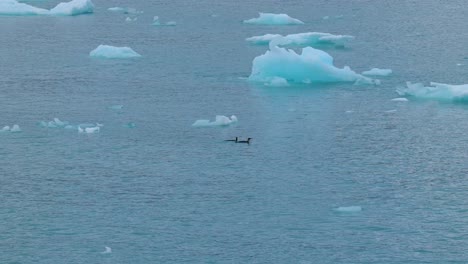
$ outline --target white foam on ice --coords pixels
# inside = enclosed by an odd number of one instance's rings
[[[302,21],[297,19],[293,18],[286,14],[262,13],[259,13],[259,17],[246,20],[243,21],[243,23],[250,24],[271,25],[294,25],[305,24]]]
[[[363,75],[372,76],[388,76],[392,74],[392,70],[390,69],[385,69],[373,68],[370,70],[362,72]]]
[[[468,102],[468,84],[458,85],[454,85],[432,82],[431,81],[430,86],[425,86],[421,83],[415,83],[407,82],[407,87],[397,89],[397,92],[400,96],[413,97],[425,99],[429,99],[443,101],[464,102]]]
[[[288,83],[307,83],[348,82],[353,82],[357,84],[375,84],[374,80],[363,76],[353,71],[347,66],[343,68],[338,68],[333,65],[333,57],[324,51],[308,47],[302,49],[302,53],[298,54],[293,50],[270,45],[270,49],[266,53],[255,58],[252,63],[252,70],[248,80],[256,82],[269,83],[276,78],[286,79]]]
[[[345,213],[351,213],[358,212],[362,211],[362,207],[360,206],[348,206],[344,207],[338,207],[334,209],[335,211]]]
[[[121,59],[130,58],[141,57],[141,55],[136,52],[132,49],[128,47],[117,47],[106,45],[99,45],[97,48],[92,51],[88,54],[92,57],[100,58],[115,59]]]
[[[16,0],[0,0],[0,15],[19,16],[33,16],[38,15],[61,16],[71,16],[89,13],[93,13],[94,6],[91,0],[73,0],[69,2],[64,2],[60,3],[55,7],[50,10],[39,8],[23,3],[21,3]]]
[[[197,127],[203,127],[222,126],[227,126],[237,122],[238,120],[236,116],[234,115],[233,114],[230,118],[226,116],[221,115],[217,115],[215,119],[215,121],[205,120],[198,120],[193,123],[192,126]]]
[[[267,34],[260,36],[254,36],[246,39],[249,43],[256,45],[267,45],[271,43],[272,45],[285,47],[283,46],[327,46],[344,47],[346,43],[354,39],[354,37],[349,35],[334,35],[329,33],[315,32],[308,32],[304,33],[290,34],[285,36],[278,34]]]

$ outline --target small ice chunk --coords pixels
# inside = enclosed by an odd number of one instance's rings
[[[398,97],[400,98],[395,98],[391,99],[391,101],[400,102],[408,102],[408,99],[403,97]]]
[[[362,211],[362,210],[361,206],[348,206],[344,207],[338,207],[334,209],[335,211],[345,213],[351,213],[358,212]]]
[[[123,105],[113,105],[109,107],[109,109],[116,110],[121,110],[123,107]]]
[[[100,253],[104,254],[108,254],[112,253],[112,249],[110,247],[106,246],[105,245],[105,250],[102,252]]]
[[[259,17],[246,20],[242,21],[246,24],[270,25],[296,25],[303,24],[305,23],[297,19],[293,18],[286,14],[263,13],[259,13]]]
[[[11,129],[10,131],[13,132],[21,132],[22,131],[20,127],[18,126],[20,125],[14,124]]]
[[[87,127],[83,128],[80,126],[78,126],[78,132],[81,133],[86,133],[88,134],[100,132],[100,128],[99,126],[93,127]]]
[[[137,53],[132,49],[128,47],[117,47],[106,45],[99,45],[97,48],[92,51],[88,54],[92,57],[100,58],[113,59],[123,59],[130,58],[141,57],[141,55]]]
[[[10,131],[10,126],[4,126],[1,130],[1,132],[6,132]]]
[[[227,126],[234,123],[238,122],[237,116],[233,115],[230,118],[222,115],[217,115],[215,119],[215,121],[205,120],[198,120],[193,123],[192,126],[197,127],[203,127],[222,126]]]
[[[285,35],[285,36],[278,34],[267,34],[259,36],[255,36],[245,39],[249,42],[255,45],[266,45],[271,44],[271,45],[284,47],[287,46],[295,47],[318,46],[334,46],[338,48],[344,47],[346,43],[354,39],[354,37],[349,35],[334,35],[329,33],[315,32],[308,32],[304,33],[300,33]]]
[[[133,20],[129,17],[128,16],[125,20],[125,22],[132,22]]]
[[[351,110],[347,110],[347,111],[344,112],[348,114],[355,112]]]
[[[385,69],[373,68],[373,69],[366,71],[362,72],[363,75],[372,76],[388,76],[392,74],[392,70],[390,69]]]
[[[327,20],[331,17],[328,16],[325,16],[321,19],[326,20]]]
[[[170,21],[166,23],[166,26],[175,26],[178,24],[174,21]]]
[[[135,128],[136,126],[136,124],[132,122],[130,122],[126,124],[126,127],[129,128]]]
[[[398,111],[395,109],[391,109],[393,110],[389,110],[383,111],[386,113],[394,113]]]

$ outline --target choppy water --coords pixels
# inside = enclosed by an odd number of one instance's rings
[[[468,137],[467,106],[429,101],[392,102],[396,89],[407,81],[467,83],[467,6],[465,1],[304,1],[95,1],[95,14],[72,17],[0,17],[0,126],[19,124],[23,133],[0,133],[0,263],[466,263],[468,256],[467,153],[465,147]],[[338,66],[348,65],[359,72],[375,67],[394,69],[394,75],[382,79],[381,86],[355,86],[351,84],[307,85],[277,88],[259,86],[244,80],[250,73],[252,58],[265,52],[266,47],[247,45],[244,38],[267,33],[289,34],[310,31],[354,35],[357,39],[346,49],[328,49]],[[286,13],[303,21],[306,25],[281,27],[245,25],[240,21],[257,16],[258,11]],[[131,47],[144,57],[130,60],[98,60],[87,55],[100,44]],[[40,128],[37,123],[55,118],[76,123],[104,123],[100,133],[84,135],[71,130]],[[226,128],[194,128],[190,125],[197,119],[213,119],[216,114],[237,115],[239,124]],[[127,16],[106,11],[113,6],[132,7],[144,11],[134,23],[123,22]],[[156,14],[164,21],[177,21],[176,27],[155,27],[150,24]],[[236,136],[253,137],[251,146],[222,141]],[[362,206],[362,212],[342,213],[332,210],[341,206]],[[55,7],[55,1],[28,1],[45,8]],[[106,246],[113,248],[111,254],[101,254]],[[109,109],[112,105],[124,105],[121,110]]]

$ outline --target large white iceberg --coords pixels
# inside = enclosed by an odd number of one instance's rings
[[[257,57],[253,60],[251,74],[249,77],[249,81],[261,82],[269,84],[273,81],[279,78],[285,79],[289,83],[308,83],[347,82],[354,82],[358,84],[377,84],[374,80],[363,76],[353,71],[347,66],[343,68],[338,68],[333,65],[333,57],[324,51],[309,47],[303,48],[300,55],[293,50],[270,45],[270,49],[264,54]]]
[[[302,21],[291,17],[286,14],[261,13],[259,13],[259,17],[246,20],[243,21],[244,23],[249,24],[274,25],[292,25],[305,24]]]
[[[0,15],[19,16],[49,15],[54,16],[71,16],[89,13],[92,13],[94,9],[94,6],[91,0],[73,0],[69,2],[63,2],[59,4],[55,7],[50,10],[35,7],[24,3],[20,3],[16,0],[0,0]]]
[[[329,45],[337,47],[344,47],[346,43],[355,37],[348,35],[334,35],[329,33],[315,32],[308,32],[306,33],[290,34],[285,36],[277,34],[267,34],[260,36],[256,36],[248,38],[245,40],[251,43],[257,45],[265,45],[272,44],[278,46],[325,46]]]
[[[136,52],[132,49],[128,47],[117,47],[106,45],[99,45],[97,48],[92,51],[88,54],[92,57],[102,58],[115,59],[121,59],[130,58],[141,57],[141,55]]]
[[[392,74],[392,70],[390,69],[385,69],[373,68],[370,70],[362,72],[363,75],[372,76],[388,76]]]
[[[425,99],[430,99],[442,101],[464,102],[468,102],[468,84],[458,85],[454,85],[432,82],[431,81],[430,86],[425,86],[421,83],[415,83],[407,82],[407,87],[397,89],[397,93],[401,96],[415,97]]]
[[[197,127],[203,127],[222,126],[227,126],[231,124],[235,123],[238,121],[236,116],[234,115],[233,114],[230,118],[226,116],[221,115],[217,115],[215,119],[215,121],[205,120],[198,120],[193,123],[192,126]]]

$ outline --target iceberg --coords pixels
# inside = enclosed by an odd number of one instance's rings
[[[243,23],[248,24],[269,25],[294,25],[305,24],[302,21],[291,17],[286,14],[261,13],[259,13],[259,17],[246,20],[243,21]]]
[[[271,43],[276,46],[303,46],[301,47],[310,46],[327,46],[344,47],[347,42],[354,39],[354,37],[349,35],[334,35],[329,33],[315,32],[308,32],[306,33],[291,34],[284,36],[277,34],[267,34],[260,36],[254,36],[246,39],[249,43],[256,45],[268,45]]]
[[[47,121],[49,122],[43,121],[42,121],[38,124],[41,126],[47,128],[64,128],[67,126],[69,126],[69,122],[63,121],[57,118],[55,118],[51,121]]]
[[[237,122],[238,121],[236,116],[234,115],[233,114],[230,118],[222,115],[217,115],[215,119],[215,121],[205,120],[198,120],[193,123],[192,126],[197,127],[204,127],[223,126],[227,126]]]
[[[349,213],[358,212],[362,211],[362,210],[361,206],[350,206],[346,207],[340,207],[333,209],[338,212]]]
[[[121,59],[130,58],[141,57],[141,55],[135,52],[135,51],[128,47],[117,47],[105,45],[99,45],[97,48],[92,51],[88,54],[92,57],[100,58],[115,59]]]
[[[73,0],[69,2],[64,2],[60,3],[55,7],[50,10],[35,7],[24,3],[20,3],[16,0],[0,0],[0,15],[19,16],[33,16],[37,15],[62,16],[72,16],[89,13],[93,13],[94,6],[91,0]]]
[[[390,69],[385,69],[373,68],[370,70],[362,72],[363,75],[372,76],[388,76],[392,74],[392,70]]]
[[[1,132],[9,132],[13,133],[22,132],[21,127],[20,129],[19,125],[15,124],[12,127],[8,126],[4,126],[0,131]]]
[[[407,82],[407,87],[397,89],[397,93],[401,96],[412,97],[442,101],[468,103],[468,84],[458,85],[454,85],[432,82],[431,81],[430,86],[425,86],[421,83],[415,83]]]
[[[341,82],[353,82],[356,84],[379,84],[374,80],[363,76],[353,71],[347,66],[341,69],[333,66],[333,57],[324,51],[308,47],[302,49],[302,53],[298,54],[293,50],[270,45],[270,49],[266,53],[255,58],[252,63],[252,68],[251,75],[247,78],[251,81],[256,82],[270,83],[277,78],[281,78],[285,80],[289,83],[318,83]]]

